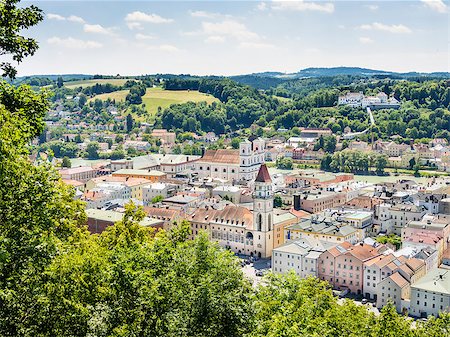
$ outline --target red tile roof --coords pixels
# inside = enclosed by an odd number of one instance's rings
[[[200,162],[212,162],[216,163],[235,164],[239,164],[240,162],[239,154],[239,150],[218,149],[219,150],[206,150],[205,154],[204,155],[199,161]]]
[[[267,168],[266,164],[262,164],[260,167],[258,174],[255,180],[255,182],[272,182],[270,175]]]

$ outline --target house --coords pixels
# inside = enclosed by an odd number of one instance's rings
[[[348,242],[343,242],[336,246],[327,250],[320,255],[318,273],[320,279],[328,281],[337,290],[348,289],[352,294],[362,295],[364,292],[364,282],[363,278],[364,262],[382,254],[382,249],[386,249],[382,245],[375,247],[362,243],[352,245]]]
[[[336,245],[336,244],[311,238],[304,238],[293,241],[290,241],[274,249],[272,253],[272,271],[275,273],[286,273],[292,270],[299,276],[304,278],[311,276],[318,277],[318,260],[321,253],[330,248]]]
[[[167,130],[163,129],[154,129],[151,134],[151,136],[155,138],[160,140],[163,144],[171,145],[175,143],[176,138],[176,134],[173,132],[168,132]]]
[[[300,209],[311,213],[316,213],[326,210],[324,209],[334,208],[338,206],[342,205],[346,203],[346,197],[345,193],[338,193],[331,191],[325,191],[320,189],[318,190],[313,190],[304,192],[294,197],[294,205],[296,204],[296,200],[298,201],[298,205]]]
[[[427,317],[431,315],[437,316],[441,312],[450,312],[450,270],[441,268],[436,268],[431,270],[423,277],[411,285],[411,301],[409,314],[416,317]]]
[[[304,218],[298,223],[285,227],[285,241],[303,238],[316,238],[323,241],[338,243],[349,242],[354,243],[361,239],[358,235],[358,230],[354,228],[346,223],[343,223],[331,218],[315,214],[307,218]]]
[[[142,192],[144,205],[146,206],[152,203],[152,201],[155,197],[160,196],[164,199],[174,195],[177,190],[177,186],[172,184],[157,182],[158,183],[149,184],[145,186],[142,187]]]
[[[407,258],[403,256],[395,257],[391,253],[388,257],[381,259],[378,257],[374,258],[375,262],[371,264],[370,261],[366,262],[367,267],[364,274],[366,284],[364,292],[372,298],[376,300],[378,309],[382,307],[388,303],[388,301],[392,301],[396,307],[398,312],[401,313],[409,309],[410,287],[411,283],[416,281],[425,275],[426,271],[425,261],[414,258]],[[372,275],[370,272],[372,269]]]
[[[98,171],[92,168],[93,167],[89,167],[79,166],[81,167],[63,169],[59,170],[59,174],[60,174],[62,179],[65,180],[75,180],[83,182],[85,182],[93,178],[97,177]]]
[[[88,229],[90,233],[95,234],[101,233],[108,227],[113,225],[117,222],[123,220],[123,214],[119,212],[113,211],[94,209],[86,209],[87,221]],[[141,226],[158,229],[162,229],[163,222],[159,220],[146,217],[139,223]]]

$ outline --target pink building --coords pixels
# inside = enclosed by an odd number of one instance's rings
[[[347,242],[345,242],[337,246],[329,249],[321,254],[319,258],[318,271],[318,275],[320,279],[328,281],[334,288],[339,290],[348,289],[351,293],[358,294],[363,294],[364,279],[363,281],[364,262],[380,255],[382,250],[386,247],[382,245],[375,247],[361,243],[354,246]]]

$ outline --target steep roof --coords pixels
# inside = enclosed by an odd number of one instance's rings
[[[272,182],[270,175],[267,168],[266,164],[261,164],[258,174],[255,180],[255,182],[259,182],[270,183]]]
[[[397,272],[387,277],[389,278],[396,284],[400,287],[402,288],[408,285],[409,284],[408,280],[403,277],[399,272]]]

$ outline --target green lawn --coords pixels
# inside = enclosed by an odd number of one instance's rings
[[[98,83],[99,84],[105,84],[109,83],[114,85],[118,85],[118,86],[122,85],[127,81],[131,79],[91,79],[89,80],[70,81],[64,83],[65,87],[72,89],[80,87],[84,87],[93,86]]]
[[[211,95],[206,94],[195,91],[189,91],[185,90],[175,91],[165,90],[161,88],[148,88],[145,95],[142,98],[143,102],[147,111],[152,118],[155,115],[159,106],[163,109],[168,107],[173,104],[185,103],[190,101],[195,102],[205,102],[208,104],[215,102],[219,102],[219,100]]]
[[[109,93],[101,94],[97,95],[92,98],[91,98],[87,101],[93,101],[96,99],[107,100],[108,98],[113,99],[114,99],[117,101],[124,101],[129,91],[128,89],[124,90],[121,90]]]

